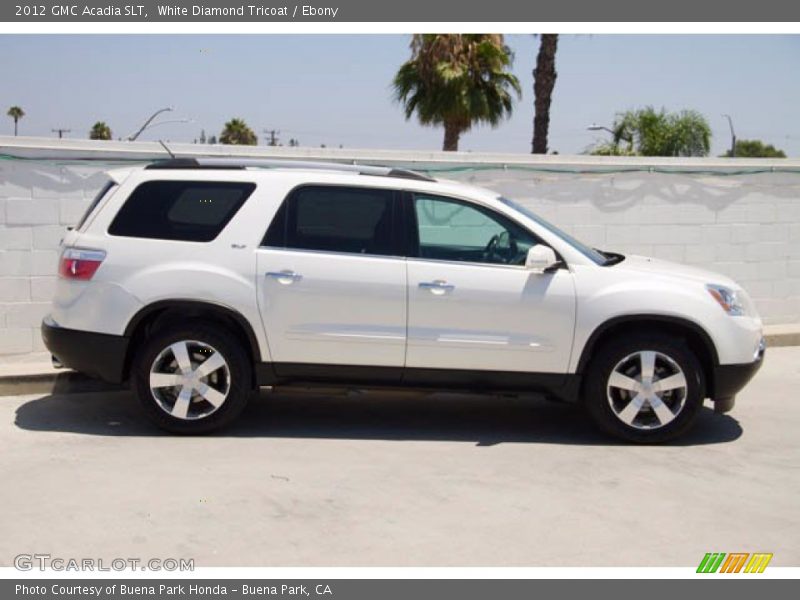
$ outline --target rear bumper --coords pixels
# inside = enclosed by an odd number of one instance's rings
[[[752,378],[762,366],[765,352],[765,348],[762,340],[754,361],[750,363],[717,365],[714,370],[714,383],[713,398],[729,398],[735,396]]]
[[[65,366],[94,377],[113,383],[122,383],[124,376],[124,367],[129,341],[128,337],[64,328],[59,326],[49,315],[42,321],[41,330],[44,343],[53,356]]]

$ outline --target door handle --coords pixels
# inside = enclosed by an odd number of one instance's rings
[[[432,293],[438,295],[442,295],[455,289],[455,285],[449,284],[444,280],[435,280],[431,282],[419,282],[419,289],[428,289]]]
[[[280,283],[284,285],[288,285],[294,282],[302,279],[302,275],[299,274],[291,270],[285,270],[276,272],[273,271],[264,273],[266,277],[276,279]]]

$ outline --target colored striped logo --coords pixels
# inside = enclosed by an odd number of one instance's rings
[[[763,573],[773,557],[773,553],[706,553],[699,565],[696,572],[699,573]]]

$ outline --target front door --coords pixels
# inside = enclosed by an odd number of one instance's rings
[[[505,216],[488,208],[445,197],[416,194],[413,198],[412,222],[416,221],[415,257],[408,259],[408,339],[406,365],[408,369],[440,369],[540,373],[565,373],[568,369],[575,319],[575,293],[572,275],[566,268],[549,273],[535,273],[523,267],[528,249],[540,241],[529,231]]]

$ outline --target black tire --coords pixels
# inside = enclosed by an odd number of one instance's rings
[[[209,433],[227,426],[239,416],[245,407],[253,391],[251,359],[236,336],[222,326],[195,321],[188,321],[160,331],[142,344],[134,358],[131,372],[134,389],[146,415],[157,426],[172,433],[189,435]],[[227,392],[222,403],[215,410],[210,404],[206,406],[201,396],[193,395],[189,406],[203,405],[213,412],[207,415],[189,419],[179,418],[168,413],[157,396],[150,385],[151,368],[159,355],[174,343],[189,340],[207,345],[220,354],[226,363],[227,371],[217,371],[216,378],[224,377],[224,388]],[[180,386],[165,389],[164,395],[176,393]],[[203,363],[192,360],[192,365],[196,366]]]
[[[705,393],[705,382],[702,368],[698,359],[682,339],[659,333],[630,335],[609,342],[598,349],[589,367],[584,387],[583,401],[591,417],[602,430],[626,441],[643,444],[664,442],[681,436],[693,425],[703,404]],[[612,372],[619,363],[634,353],[652,351],[671,359],[682,371],[686,382],[685,393],[675,392],[676,396],[667,398],[675,406],[679,406],[682,397],[683,405],[670,422],[651,429],[639,428],[625,423],[616,413],[608,396],[613,396],[615,404],[624,408],[625,392],[615,391],[609,392],[607,386]],[[644,413],[639,413],[638,418],[658,419],[647,406]],[[657,358],[662,368],[669,367],[669,363],[662,358]],[[632,395],[637,392],[627,392]]]

